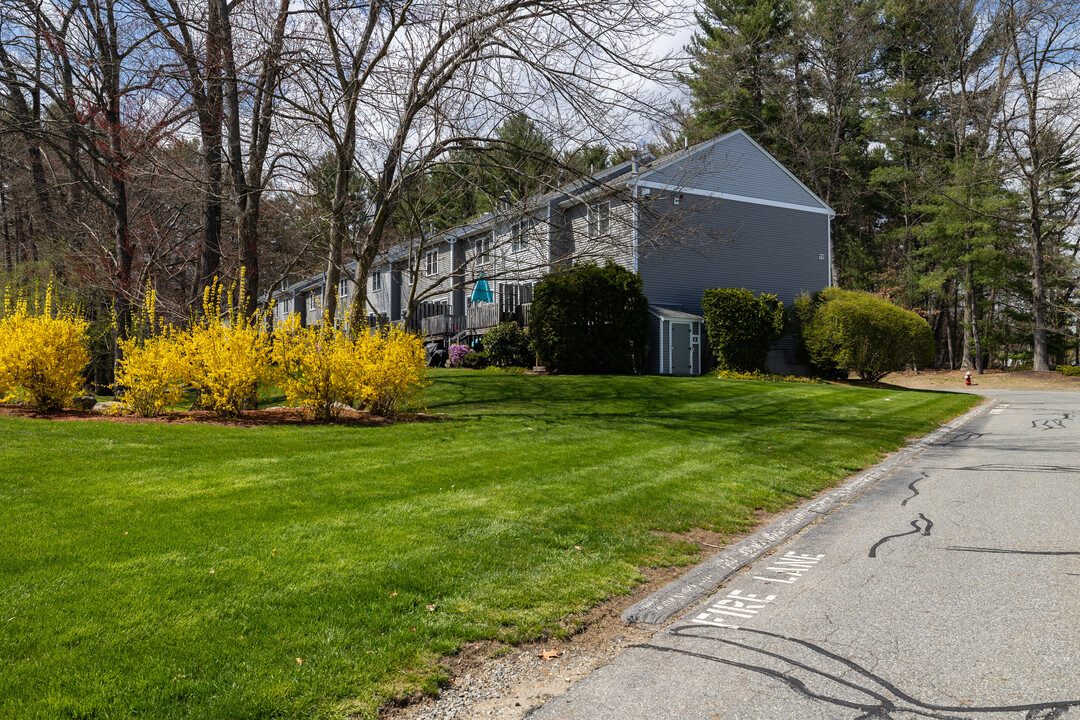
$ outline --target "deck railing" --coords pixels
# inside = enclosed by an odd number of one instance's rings
[[[499,305],[493,304],[481,304],[467,308],[467,329],[472,330],[480,330],[494,327],[501,322],[502,314]]]
[[[453,335],[465,329],[467,325],[467,320],[465,315],[446,314],[434,315],[420,319],[419,324],[419,328],[424,335],[429,336],[445,336]]]
[[[446,303],[424,303],[419,307],[409,323],[410,329],[419,331],[428,336],[441,337],[450,337],[464,332],[480,334],[504,322],[515,321],[523,327],[528,327],[531,311],[531,287],[527,292],[514,288],[495,292],[493,302],[468,306],[464,314],[453,314]]]

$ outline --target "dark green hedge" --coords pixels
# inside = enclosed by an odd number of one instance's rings
[[[529,334],[540,361],[550,370],[565,373],[636,373],[641,369],[648,332],[648,304],[638,275],[608,261],[603,267],[587,263],[545,276],[535,285],[530,320]]]
[[[876,381],[891,372],[902,370],[908,366],[925,367],[932,362],[934,355],[933,332],[924,318],[868,293],[827,288],[811,296],[802,296],[794,303],[805,353],[817,372],[828,375],[838,369],[853,371],[866,380]]]
[[[774,295],[763,293],[756,298],[749,290],[728,288],[705,289],[702,301],[706,329],[711,347],[716,356],[718,365],[723,369],[747,372],[763,370],[770,347],[782,336],[787,324],[787,314],[781,301]]]

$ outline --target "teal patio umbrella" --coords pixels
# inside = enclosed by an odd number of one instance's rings
[[[484,273],[481,273],[474,287],[470,300],[475,303],[489,303],[493,302],[493,294],[487,281],[484,277]]]

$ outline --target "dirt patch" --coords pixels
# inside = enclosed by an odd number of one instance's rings
[[[321,423],[312,419],[310,415],[299,409],[285,408],[246,411],[239,418],[222,418],[209,411],[184,411],[168,412],[156,417],[140,417],[132,415],[117,415],[69,409],[46,412],[42,412],[23,406],[0,406],[0,417],[13,417],[52,421],[95,421],[121,423],[184,424],[197,424],[234,427],[250,427],[287,425],[298,426],[313,425],[382,426],[400,422],[416,422],[445,420],[440,416],[423,414],[405,415],[391,419],[352,409],[343,410],[341,416],[332,423]]]
[[[1061,390],[1080,391],[1080,377],[1068,377],[1054,371],[1044,372],[1025,371],[1020,372],[987,371],[981,375],[972,374],[972,390],[988,389],[1043,390]],[[957,390],[968,389],[964,382],[965,370],[954,371],[921,371],[917,374],[912,372],[894,373],[883,379],[882,385],[914,389],[939,390]]]

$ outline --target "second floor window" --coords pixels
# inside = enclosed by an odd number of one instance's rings
[[[588,237],[595,238],[607,234],[610,227],[610,201],[601,202],[588,205]]]
[[[313,292],[308,295],[308,310],[315,310],[317,306],[317,297],[315,292]]]
[[[431,250],[424,254],[424,268],[426,276],[434,276],[438,274],[439,270],[438,255],[439,255],[437,250]]]
[[[338,291],[339,298],[344,298],[348,297],[348,285],[349,281],[346,279],[341,279],[339,283],[339,293]]]
[[[493,235],[488,235],[476,241],[476,265],[483,266],[490,264],[492,260],[492,254],[491,252]]]
[[[382,276],[381,272],[376,271],[371,274],[371,291],[376,292],[381,291],[382,287]]]
[[[528,242],[528,236],[529,224],[526,220],[512,225],[510,229],[511,243],[511,251],[514,253],[519,253],[525,250]]]

